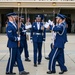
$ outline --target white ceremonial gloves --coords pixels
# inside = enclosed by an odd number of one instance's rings
[[[53,26],[54,27],[55,26],[53,21],[49,20],[48,21],[49,25]]]
[[[48,19],[48,23],[53,26],[54,25],[53,21],[49,20]]]
[[[45,43],[45,41],[42,42]]]
[[[21,32],[26,32],[28,30],[24,30]]]
[[[16,38],[18,38],[18,41],[20,41],[20,36]]]
[[[30,40],[32,44],[32,42],[34,41]]]
[[[44,26],[46,28],[50,27],[49,26],[49,23],[47,21]]]
[[[48,22],[50,25],[52,21],[49,19]]]

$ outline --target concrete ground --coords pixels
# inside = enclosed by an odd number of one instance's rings
[[[42,52],[43,56],[41,65],[39,65],[36,67],[33,66],[33,46],[31,42],[30,41],[29,39],[28,44],[29,53],[30,57],[29,57],[31,60],[31,62],[27,62],[23,60],[25,59],[24,56],[24,52],[22,55],[22,59],[25,70],[30,72],[30,74],[28,75],[48,75],[46,73],[48,70],[48,59],[47,61],[44,57],[44,46],[43,44]],[[66,59],[65,65],[67,66],[68,70],[69,71],[63,74],[64,75],[75,75],[75,34],[68,34],[68,43],[66,43],[65,50],[65,61]],[[5,75],[5,72],[8,59],[9,55],[9,51],[7,47],[7,38],[6,34],[0,34],[0,75]],[[50,51],[51,36],[51,34],[49,33],[47,33],[45,45],[45,56],[47,56]],[[56,67],[56,74],[55,75],[60,75],[58,73],[60,72],[60,68],[58,67]],[[16,74],[19,75],[18,69],[16,66],[14,69],[14,72],[18,73]],[[53,75],[55,74],[51,74]]]

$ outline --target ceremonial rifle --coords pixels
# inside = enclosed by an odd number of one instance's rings
[[[18,2],[18,35],[20,38],[20,28],[21,24],[20,26],[20,20],[19,16],[20,8],[19,7],[21,4],[22,3]],[[20,41],[18,41],[18,47],[20,47]]]

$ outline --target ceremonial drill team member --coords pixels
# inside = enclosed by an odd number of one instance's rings
[[[44,40],[45,42],[45,29],[43,30],[42,26],[43,28],[43,23],[41,21],[41,17],[42,16],[38,15],[36,17],[36,23],[35,21],[32,25],[31,32],[31,39],[33,43],[33,45],[34,51],[33,49],[34,53],[34,66],[37,67],[37,60],[39,65],[41,64],[42,56],[42,44]],[[38,54],[38,60],[37,57],[37,52]]]
[[[64,30],[64,37],[65,39],[64,39],[65,41],[64,41],[64,47],[63,50],[64,50],[66,42],[68,42],[68,39],[67,39],[67,28],[68,28],[66,21],[67,16],[63,15],[64,16],[63,23],[64,24],[65,30]],[[65,58],[64,55],[63,55],[63,61],[65,65]],[[63,54],[65,54],[63,53]]]
[[[56,22],[58,22],[58,25],[54,26],[54,27],[50,25],[50,30],[54,31],[55,33],[56,31],[56,36],[54,42],[54,47],[50,54],[49,67],[48,69],[50,70],[46,73],[49,74],[56,73],[55,66],[57,60],[58,62],[61,70],[62,71],[58,73],[61,74],[62,74],[67,71],[67,69],[65,65],[64,64],[64,52],[65,38],[66,40],[65,35],[66,37],[65,32],[66,28],[64,24],[63,25],[64,16],[62,14],[58,14],[56,18]]]
[[[21,25],[20,30],[21,39],[20,42],[21,42],[20,47],[20,53],[24,52],[23,51],[24,48],[25,60],[26,61],[30,62],[32,60],[29,59],[29,55],[27,42],[26,31],[27,31],[24,24],[23,25],[24,20],[24,16],[20,16]]]
[[[17,15],[16,13],[10,13],[8,14],[7,15],[7,16],[9,20],[7,24],[6,33],[7,33],[8,41],[7,47],[9,48],[10,55],[7,66],[6,70],[6,74],[13,75],[11,74],[15,74],[17,73],[13,73],[13,67],[16,60],[17,62],[19,71],[19,75],[26,75],[30,73],[25,71],[24,70],[24,69],[20,55],[20,53],[18,49],[18,41],[20,41],[20,37],[18,36],[17,31],[18,29],[16,28],[18,28],[16,24],[15,23],[15,19]]]

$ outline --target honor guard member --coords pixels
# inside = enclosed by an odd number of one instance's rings
[[[63,54],[63,61],[65,65],[65,61],[64,50],[66,42],[68,42],[67,37],[67,25],[66,20],[67,16],[63,15],[62,16],[64,17],[63,22],[62,22],[65,28],[64,32],[64,36],[63,36],[65,41],[64,42]],[[59,64],[55,65],[58,66],[59,66]]]
[[[43,29],[43,23],[41,21],[41,16],[40,15],[36,15],[36,23],[35,21],[32,25],[31,32],[31,38],[30,38],[33,43],[33,46],[34,50],[33,48],[34,56],[34,67],[37,67],[37,61],[39,66],[41,64],[42,56],[42,44],[44,40],[45,42],[45,29]],[[38,53],[38,58],[37,56]]]
[[[65,45],[67,41],[68,43],[67,34],[67,25],[66,20],[67,16],[63,15],[64,16],[63,23],[63,24],[65,28],[64,33],[64,39],[65,37],[64,41],[65,39],[64,44],[64,48],[65,48]],[[63,58],[64,65],[65,63],[65,56],[63,55],[64,60]],[[63,54],[64,54],[64,53],[63,52]],[[63,49],[63,50],[64,50],[64,49]]]
[[[18,36],[17,31],[18,30],[16,24],[15,23],[15,19],[17,15],[16,13],[11,13],[7,14],[7,16],[9,20],[7,24],[6,33],[7,33],[8,41],[7,46],[9,49],[10,55],[7,66],[6,70],[6,74],[10,75],[15,74],[17,74],[13,72],[13,67],[16,60],[17,62],[19,71],[19,75],[26,75],[30,73],[25,71],[24,70],[24,69],[20,55],[20,53],[18,49],[18,41],[20,41],[20,37]]]
[[[29,55],[27,42],[26,31],[27,31],[23,22],[24,22],[24,16],[20,16],[21,25],[20,30],[21,39],[20,42],[21,42],[20,49],[20,53],[24,52],[23,51],[24,48],[25,61],[31,62],[30,61],[32,60],[29,59]]]
[[[58,25],[54,26],[54,27],[50,25],[50,30],[54,31],[55,33],[56,31],[56,37],[54,41],[54,47],[52,51],[51,51],[49,63],[49,69],[48,67],[49,71],[46,73],[49,74],[56,73],[55,66],[57,60],[58,62],[61,70],[62,71],[58,73],[61,74],[62,74],[67,71],[67,69],[65,65],[64,64],[64,55],[63,57],[64,53],[64,49],[63,51],[64,47],[65,37],[64,38],[65,34],[65,30],[66,28],[64,24],[63,23],[64,16],[62,14],[58,14],[56,18],[56,22],[58,22]]]

